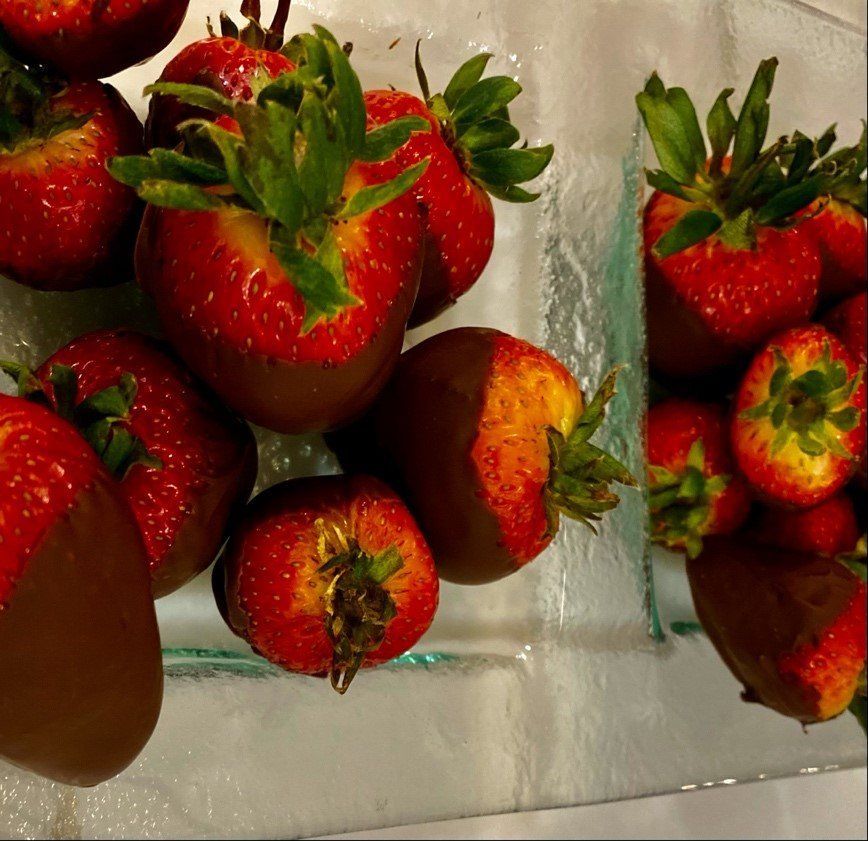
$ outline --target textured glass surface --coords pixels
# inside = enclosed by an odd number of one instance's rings
[[[444,585],[439,616],[418,648],[400,661],[361,676],[343,699],[318,680],[285,675],[251,655],[218,619],[206,575],[158,604],[168,676],[163,713],[155,735],[137,762],[120,777],[92,790],[70,790],[0,765],[0,834],[7,836],[271,836],[302,835],[484,813],[581,803],[863,763],[866,745],[855,722],[845,718],[803,734],[798,725],[738,701],[738,687],[701,636],[652,638],[642,494],[625,492],[623,506],[603,523],[598,537],[567,522],[552,549],[519,575],[481,589]],[[493,51],[492,71],[515,75],[527,90],[513,111],[531,143],[553,141],[557,151],[539,203],[527,207],[497,206],[497,248],[483,279],[451,312],[408,337],[410,344],[460,323],[495,326],[543,345],[558,355],[590,388],[614,361],[628,363],[603,438],[635,469],[640,469],[645,383],[638,225],[641,150],[633,98],[654,66],[672,83],[685,83],[706,104],[725,82],[745,86],[759,58],[775,53],[782,57],[774,130],[818,130],[839,117],[844,135],[856,134],[864,76],[864,36],[781,0],[474,0],[296,0],[289,25],[294,32],[322,19],[342,39],[354,41],[356,62],[366,85],[415,88],[411,50],[419,37],[432,86],[443,86],[453,68],[475,50]],[[36,294],[0,280],[0,354],[38,359],[87,328],[117,324],[154,325],[149,303],[132,287],[62,296]],[[289,439],[261,432],[262,487],[289,476],[336,469],[317,436]],[[204,15],[218,12],[217,0],[193,0],[187,21],[175,44],[153,62],[118,76],[117,84],[143,113],[140,89],[181,45],[204,33]],[[658,597],[678,608],[678,571]]]

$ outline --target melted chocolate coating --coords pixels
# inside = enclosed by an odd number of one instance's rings
[[[842,614],[858,589],[859,579],[842,564],[834,560],[756,546],[733,537],[705,538],[702,555],[686,564],[696,612],[704,629],[733,675],[745,686],[744,700],[759,702],[785,715],[810,724],[818,719],[804,687],[782,680],[777,667],[779,656],[811,643]]]
[[[415,280],[401,289],[381,330],[359,354],[343,364],[327,367],[318,362],[289,362],[242,350],[204,332],[182,315],[162,296],[156,296],[157,311],[166,336],[187,365],[220,396],[224,403],[253,423],[283,434],[299,434],[334,429],[352,422],[368,409],[390,377],[400,355],[407,323],[419,285]],[[155,209],[150,205],[146,210],[138,241],[136,262],[139,281],[145,289],[149,289],[148,275],[161,270],[159,264],[150,257],[158,251],[149,242],[159,227],[153,224]]]
[[[0,615],[0,756],[14,764],[66,784],[89,787],[117,775],[134,760],[152,734],[160,712],[163,682],[161,651],[144,548],[133,515],[108,478],[98,477],[93,486],[81,492],[71,513],[51,527],[30,558],[6,608]]]
[[[436,335],[402,355],[394,376],[373,412],[378,445],[387,453],[397,469],[405,495],[431,547],[440,577],[459,584],[480,584],[492,582],[515,572],[519,564],[501,544],[501,534],[495,517],[479,496],[481,485],[470,453],[478,428],[493,349],[492,343],[499,331],[483,328],[460,328]]]
[[[203,571],[210,565],[225,539],[228,528],[243,509],[254,487],[258,468],[258,457],[255,439],[249,429],[244,425],[245,444],[232,470],[212,481],[206,491],[199,496],[178,532],[172,547],[159,567],[153,572],[152,585],[154,598],[159,598],[175,591]]]

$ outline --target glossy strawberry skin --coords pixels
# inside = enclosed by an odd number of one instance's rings
[[[327,591],[334,574],[318,570],[326,561],[317,553],[321,530],[318,520],[327,528],[336,527],[370,555],[396,546],[404,566],[382,585],[394,601],[398,613],[389,623],[381,646],[366,656],[362,668],[380,665],[412,648],[429,628],[438,604],[439,583],[426,541],[403,502],[383,483],[366,476],[331,476],[293,480],[271,488],[252,502],[214,573],[215,594],[230,628],[263,656],[291,672],[321,676],[330,672],[333,650],[325,626]]]
[[[848,403],[858,411],[858,422],[852,430],[839,435],[840,444],[853,456],[848,459],[828,451],[822,456],[806,456],[792,442],[775,458],[769,453],[774,431],[768,418],[758,422],[745,419],[741,414],[769,397],[769,386],[776,364],[773,348],[778,348],[791,361],[795,375],[801,374],[820,358],[827,343],[831,351],[831,358],[843,362],[851,379],[859,373],[859,366],[836,337],[817,324],[800,328],[794,328],[772,337],[764,349],[755,356],[744,376],[733,403],[733,418],[731,430],[732,449],[740,469],[755,491],[771,505],[802,508],[818,504],[832,496],[846,484],[855,472],[858,458],[864,449],[866,441],[866,388],[864,374]]]
[[[265,72],[273,78],[296,67],[294,63],[280,53],[251,47],[232,37],[210,37],[193,43],[184,48],[167,64],[158,81],[206,85],[233,99],[249,100],[252,96],[251,79],[258,72]],[[206,116],[208,112],[183,104],[174,97],[156,94],[151,98],[145,129],[147,147],[162,146],[172,148],[180,141],[175,126],[187,119]]]
[[[844,300],[825,315],[823,322],[843,343],[849,353],[862,365],[868,364],[868,317],[865,312],[868,308],[868,293],[862,292]]]
[[[335,233],[343,258],[350,291],[362,302],[302,335],[303,300],[268,249],[265,222],[247,211],[188,212],[147,209],[137,248],[137,267],[140,284],[154,296],[166,334],[185,362],[230,406],[247,419],[280,432],[297,433],[335,428],[362,414],[386,382],[401,351],[406,323],[418,286],[421,252],[421,224],[413,196],[405,195],[381,208],[336,224]],[[385,180],[394,174],[393,164],[355,164],[346,176],[346,196],[368,184]]]
[[[815,240],[801,224],[790,229],[758,228],[756,251],[736,250],[725,245],[715,236],[661,260],[652,253],[653,245],[692,207],[688,202],[655,191],[644,212],[644,238],[650,363],[654,370],[672,377],[697,377],[734,364],[776,331],[807,322],[816,307],[821,267],[819,249]]]
[[[168,44],[179,30],[187,11],[189,0],[67,0],[59,3],[54,0],[7,0],[0,8],[0,24],[22,51],[32,58],[57,68],[67,77],[79,79],[104,78],[151,57]]]
[[[821,254],[822,270],[820,285],[820,296],[822,300],[833,300],[865,290],[868,285],[868,236],[865,219],[858,210],[844,202],[831,198],[819,212],[804,223],[809,231],[817,240]],[[808,212],[816,212],[816,206],[812,206]]]
[[[553,538],[546,517],[545,490],[550,471],[547,429],[569,435],[583,408],[583,397],[573,377],[557,360],[526,342],[487,328],[459,328],[434,336],[403,354],[393,378],[371,412],[375,439],[397,476],[432,548],[441,578],[461,584],[484,584],[514,573],[544,550]]]
[[[490,259],[494,241],[494,213],[488,193],[467,175],[459,159],[443,138],[435,118],[422,100],[402,91],[374,90],[364,94],[369,120],[378,126],[402,116],[412,115],[421,116],[431,124],[431,131],[414,133],[406,144],[396,152],[396,158],[403,169],[428,157],[431,163],[414,188],[416,197],[425,212],[425,255],[420,290],[410,323],[412,327],[427,322],[449,307],[476,282]]]
[[[46,408],[20,398],[0,395],[0,667],[5,678],[0,700],[0,758],[66,785],[92,786],[114,776],[130,764],[148,740],[158,719],[162,695],[162,668],[160,646],[143,545],[131,511],[95,454],[75,429]]]
[[[734,537],[711,537],[700,556],[686,565],[697,615],[719,654],[737,679],[745,685],[745,700],[758,702],[806,724],[826,720],[842,713],[853,698],[866,657],[865,585],[839,561],[757,545]]]
[[[783,549],[831,557],[854,551],[860,536],[860,531],[853,504],[845,493],[839,493],[819,505],[805,510],[791,511],[776,509],[766,509],[762,512],[752,533],[757,541]]]
[[[219,549],[233,515],[250,497],[257,470],[256,443],[249,428],[225,410],[170,354],[168,348],[148,337],[131,331],[101,331],[80,337],[50,357],[37,372],[51,396],[54,392],[48,381],[53,365],[66,365],[76,373],[79,402],[118,383],[124,372],[135,375],[138,390],[126,428],[143,443],[149,454],[163,463],[160,469],[136,463],[119,485],[134,514],[145,542],[155,598],[171,593],[210,565]]]
[[[677,476],[683,475],[687,465],[688,455],[695,442],[701,441],[705,452],[703,475],[707,478],[724,475],[730,477],[726,487],[710,501],[708,519],[699,529],[700,536],[715,534],[730,534],[744,523],[750,508],[750,491],[745,481],[736,471],[729,447],[728,420],[725,410],[720,405],[670,397],[649,409],[647,421],[647,459],[649,470],[653,466],[661,467]],[[668,548],[682,549],[684,545],[672,545]]]
[[[78,114],[95,113],[92,119],[79,129],[71,129],[43,142],[33,142],[10,153],[0,154],[0,274],[39,290],[70,290],[120,283],[133,277],[130,254],[141,207],[134,192],[114,180],[105,169],[106,160],[115,155],[141,152],[141,125],[128,105],[112,87],[94,82],[75,82],[54,100],[54,108]]]

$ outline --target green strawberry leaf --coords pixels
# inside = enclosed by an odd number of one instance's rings
[[[770,96],[778,63],[777,58],[771,58],[761,62],[757,70],[739,115],[734,137],[733,153],[730,173],[733,178],[738,178],[755,160],[765,141],[769,119],[769,109],[768,100]]]
[[[306,93],[301,103],[298,114],[299,126],[307,142],[303,157],[298,167],[298,181],[307,203],[308,215],[319,216],[338,199],[343,189],[344,177],[349,163],[339,138],[329,132],[329,119],[323,100],[314,93]]]
[[[723,161],[729,148],[735,133],[737,122],[727,102],[734,92],[733,88],[726,88],[718,96],[709,112],[706,123],[707,131],[712,151],[712,159],[709,170],[712,175],[720,174]]]
[[[499,186],[506,186],[529,181],[537,177],[548,166],[553,154],[553,145],[537,148],[513,149],[494,149],[474,154],[471,166],[471,175],[484,183]]]
[[[346,55],[331,35],[325,41],[325,48],[330,60],[334,83],[334,87],[329,99],[336,112],[337,118],[342,127],[350,155],[356,157],[363,151],[365,144],[367,118],[361,84]],[[314,27],[321,37],[328,32],[321,27]]]
[[[199,121],[199,128],[201,135],[207,137],[216,149],[222,159],[228,181],[240,197],[252,210],[260,215],[265,215],[265,208],[252,186],[245,173],[244,163],[242,159],[243,139],[237,135],[208,121]]]
[[[359,156],[361,160],[373,162],[387,160],[393,153],[407,142],[412,133],[430,131],[431,127],[428,121],[420,117],[412,115],[398,118],[380,127],[367,131],[364,146]]]
[[[824,179],[819,175],[814,177],[795,183],[772,196],[757,212],[755,217],[758,224],[769,225],[787,218],[810,204],[821,194]]]
[[[682,88],[675,87],[668,90],[665,96],[667,104],[675,111],[682,125],[686,137],[694,156],[697,172],[703,172],[707,155],[706,147],[695,109],[686,91]]]
[[[444,91],[443,96],[450,111],[454,109],[456,105],[465,92],[475,85],[482,77],[488,63],[493,55],[489,53],[481,53],[472,57],[458,68]]]
[[[427,168],[430,159],[426,158],[403,172],[388,182],[365,187],[355,192],[334,218],[341,220],[372,211],[389,203],[402,195],[412,188]]]
[[[209,163],[165,149],[155,148],[146,156],[130,156],[114,158],[109,162],[109,171],[115,179],[136,189],[145,181],[156,180],[168,180],[203,186],[225,184],[228,180],[226,171]]]
[[[17,396],[24,398],[43,393],[43,387],[40,381],[29,367],[13,360],[0,360],[0,371],[2,371],[14,380],[17,386]]]
[[[482,79],[463,92],[452,109],[452,118],[457,126],[459,138],[464,130],[472,124],[491,116],[499,109],[505,106],[519,95],[522,89],[518,83],[509,77],[498,76]]]
[[[719,230],[722,225],[722,220],[716,213],[705,210],[692,210],[683,215],[673,227],[659,238],[653,247],[654,254],[662,259],[701,242]]]
[[[519,131],[509,121],[498,118],[492,117],[470,126],[461,136],[461,146],[473,153],[478,153],[501,148],[507,148],[515,144],[520,138]]]
[[[370,555],[360,551],[353,567],[353,573],[358,580],[371,582],[378,585],[382,585],[404,567],[404,562],[399,550],[396,546],[392,546],[374,555]]]
[[[539,198],[540,193],[531,193],[516,185],[500,186],[485,183],[485,188],[490,195],[501,200],[513,203],[529,203],[534,201]]]
[[[206,192],[196,186],[164,180],[148,180],[141,183],[138,188],[138,194],[145,201],[156,206],[167,208],[191,211],[204,211],[213,210],[222,206],[223,202],[216,196]]]
[[[158,82],[144,87],[143,96],[158,94],[175,96],[186,104],[202,108],[215,113],[230,116],[234,115],[234,105],[233,101],[209,87],[200,85],[168,82]]]

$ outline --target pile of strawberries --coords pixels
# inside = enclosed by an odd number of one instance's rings
[[[693,104],[682,88],[666,88],[656,73],[636,99],[662,168],[646,173],[654,192],[645,207],[644,230],[650,361],[656,398],[648,414],[648,477],[652,540],[688,556],[687,570],[698,617],[726,664],[745,687],[745,697],[806,723],[830,719],[850,707],[864,723],[866,635],[865,541],[866,437],[866,132],[855,146],[835,149],[834,126],[814,141],[799,131],[766,144],[770,97],[777,60],[762,61],[737,118],[727,105],[733,89],[722,91],[707,116],[708,152]]]
[[[66,292],[136,279],[153,298],[164,336],[158,339],[126,330],[100,331],[76,338],[33,370],[16,360],[1,363],[19,391],[0,406],[0,757],[76,786],[95,784],[126,768],[148,739],[161,709],[162,673],[153,598],[171,593],[211,565],[229,538],[212,574],[217,607],[230,628],[264,657],[290,671],[325,677],[342,693],[360,668],[377,665],[410,649],[430,626],[438,603],[439,577],[462,583],[488,583],[516,571],[539,555],[557,533],[561,514],[592,526],[619,503],[612,484],[635,484],[625,467],[590,441],[616,388],[614,371],[588,403],[571,372],[546,352],[498,331],[471,327],[442,333],[401,354],[405,330],[434,318],[474,285],[488,262],[494,243],[493,197],[522,204],[538,197],[519,186],[536,178],[551,160],[553,148],[521,145],[508,108],[522,88],[510,77],[483,77],[489,54],[476,55],[459,68],[442,94],[431,94],[416,51],[423,98],[397,90],[364,91],[350,61],[351,50],[320,26],[283,42],[289,2],[281,0],[271,27],[259,24],[259,2],[245,0],[243,30],[221,14],[221,31],[182,49],[147,92],[153,95],[144,129],[118,93],[98,79],[154,54],[174,37],[188,0],[6,0],[0,11],[0,274],[36,290]],[[328,432],[346,474],[285,482],[248,502],[257,471],[256,445],[247,420],[281,433]]]

